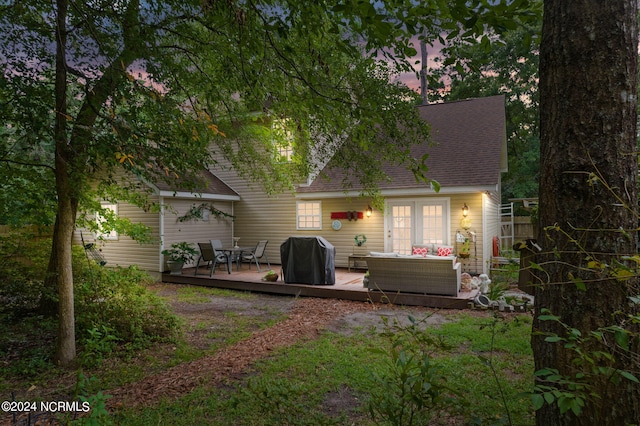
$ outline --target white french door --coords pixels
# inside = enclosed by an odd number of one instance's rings
[[[402,254],[411,254],[412,244],[421,244],[432,243],[449,244],[450,235],[449,228],[449,199],[438,198],[426,200],[406,200],[388,201],[385,228],[386,239],[385,244],[385,251],[396,252]]]

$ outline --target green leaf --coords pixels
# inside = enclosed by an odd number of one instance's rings
[[[537,410],[543,407],[545,401],[544,401],[543,397],[539,394],[532,394],[531,396],[531,400],[534,410]]]
[[[636,376],[629,372],[621,370],[617,370],[617,373],[621,376],[636,383],[640,383],[640,382]]]
[[[626,350],[630,349],[629,348],[629,337],[626,331],[624,330],[616,330],[614,334],[616,342],[619,346]]]

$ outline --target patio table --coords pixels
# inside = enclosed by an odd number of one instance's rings
[[[255,247],[229,247],[221,249],[227,254],[228,263],[227,267],[229,275],[231,273],[233,260],[235,258],[241,258],[243,252],[248,252],[252,251]],[[240,262],[237,262],[237,270],[239,271]]]

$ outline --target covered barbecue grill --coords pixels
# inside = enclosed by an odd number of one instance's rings
[[[335,284],[335,247],[325,239],[319,236],[313,237],[289,237],[280,247],[281,260],[282,264],[283,278],[286,283],[294,283],[320,285],[331,285]]]

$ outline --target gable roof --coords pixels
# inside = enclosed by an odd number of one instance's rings
[[[413,158],[421,158],[425,153],[430,154],[426,162],[428,168],[427,177],[438,182],[442,189],[457,187],[478,187],[495,189],[500,182],[500,174],[507,171],[505,100],[504,94],[489,97],[418,106],[420,117],[431,125],[431,136],[433,143],[416,144],[411,149]],[[402,166],[388,164],[382,168],[391,180],[378,183],[381,190],[424,188],[424,182],[417,183],[411,171]],[[342,183],[343,171],[336,169],[327,169],[308,186],[298,187],[298,193],[343,192]]]
[[[150,185],[156,189],[159,195],[167,197],[192,198],[212,199],[221,200],[228,200],[235,201],[240,199],[239,194],[208,170],[203,170],[197,175],[198,183],[195,188],[188,189],[184,182],[178,178],[173,186],[163,181],[159,181]]]

